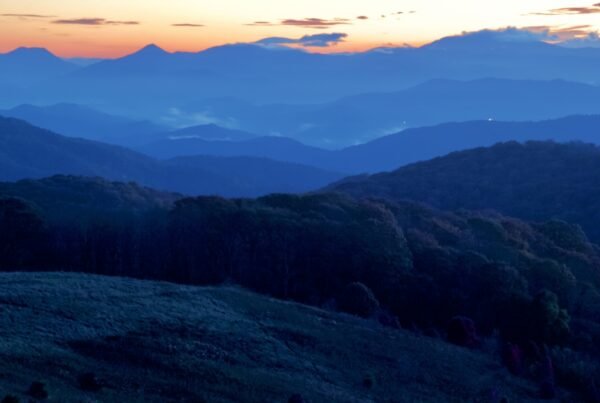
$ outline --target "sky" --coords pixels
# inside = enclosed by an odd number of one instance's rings
[[[505,27],[524,27],[537,31],[549,31],[560,40],[579,38],[591,34],[590,38],[596,40],[595,32],[600,29],[600,3],[571,0],[508,0],[498,1],[466,0],[409,0],[403,1],[379,0],[105,0],[0,0],[0,52],[4,53],[21,46],[46,48],[63,57],[120,57],[153,42],[168,51],[196,51],[227,43],[254,42],[268,37],[291,38],[290,46],[305,46],[308,51],[329,52],[344,52],[361,51],[380,46],[418,46],[446,36],[484,29],[499,29]],[[324,42],[297,41],[298,38],[333,33],[331,41]]]

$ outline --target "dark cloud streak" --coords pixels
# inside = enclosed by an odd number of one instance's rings
[[[113,25],[137,25],[141,24],[137,21],[121,21],[107,20],[103,18],[79,18],[77,19],[61,19],[52,21],[53,24],[72,25],[100,26]]]
[[[331,19],[313,18],[306,18],[302,19],[283,19],[278,22],[262,21],[257,21],[244,25],[257,27],[270,26],[291,26],[315,29],[324,29],[340,25],[350,25],[351,23],[350,19],[340,18]],[[364,18],[358,17],[360,19],[366,19],[367,17]]]
[[[56,18],[56,16],[49,15],[33,14],[12,13],[3,13],[5,14],[0,14],[0,16],[4,17],[23,18],[48,19],[46,18]]]
[[[202,24],[186,23],[176,23],[171,25],[174,27],[184,27],[197,28],[204,27],[206,26]]]
[[[297,26],[309,28],[319,29],[328,28],[333,26],[342,25],[349,25],[350,23],[348,19],[344,19],[338,18],[332,20],[328,20],[319,18],[305,18],[303,19],[285,19],[281,21],[280,25],[289,26]]]

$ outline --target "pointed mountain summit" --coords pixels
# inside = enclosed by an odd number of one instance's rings
[[[132,53],[116,59],[105,60],[91,65],[81,70],[81,74],[88,77],[96,77],[107,75],[112,76],[147,73],[151,74],[158,70],[170,71],[176,63],[177,59],[176,55],[168,52],[154,44],[150,44]]]
[[[149,56],[160,56],[165,55],[170,53],[166,51],[160,47],[155,44],[148,44],[136,52],[126,57],[129,57],[137,55],[140,56],[140,55]]]
[[[137,51],[133,53],[116,60],[133,61],[153,62],[154,61],[171,59],[172,54],[166,51],[158,46],[154,44],[150,44],[145,46]]]

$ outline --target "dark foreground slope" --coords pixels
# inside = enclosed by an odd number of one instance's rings
[[[427,203],[441,209],[493,209],[512,216],[536,221],[559,218],[582,226],[590,238],[596,242],[600,241],[600,150],[597,146],[579,143],[561,144],[550,142],[529,142],[524,144],[511,142],[499,144],[489,148],[481,148],[455,153],[428,161],[403,167],[393,172],[350,178],[329,188],[359,197],[382,197],[394,200],[409,199]]]
[[[451,322],[457,315],[471,319],[480,336],[494,340],[495,359],[500,362],[498,351],[509,343],[529,349],[514,372],[539,382],[540,351],[528,346],[548,346],[558,385],[582,396],[595,396],[600,340],[600,270],[600,249],[589,241],[579,227],[557,220],[531,224],[497,214],[465,211],[449,213],[406,202],[357,201],[341,194],[273,195],[256,199],[188,198],[172,202],[169,195],[144,191],[133,185],[102,184],[74,178],[57,178],[36,182],[7,185],[0,199],[0,270],[87,272],[200,285],[236,284],[265,295],[370,317],[387,325],[445,335]],[[97,283],[98,292],[107,292],[114,304],[125,303],[127,310],[138,304],[110,294],[113,285]],[[78,189],[86,189],[114,207],[97,207],[86,198],[77,198]],[[7,311],[32,305],[25,301],[11,302],[8,292],[0,291],[0,302],[8,301]],[[85,319],[101,318],[114,327],[116,322],[100,311]],[[67,215],[53,206],[64,199],[72,212]],[[80,303],[68,293],[78,288],[66,282],[68,303]],[[439,362],[431,357],[418,363],[436,369]],[[248,335],[226,344],[247,346]],[[381,365],[361,356],[357,353],[374,371]],[[334,357],[330,359],[346,369],[352,364]],[[344,344],[350,329],[338,327]],[[306,347],[316,342],[290,336]],[[352,349],[370,349],[354,339]],[[445,370],[456,373],[461,366],[448,365]],[[203,301],[192,308],[200,311],[208,305]],[[375,330],[369,341],[381,344]],[[149,199],[138,203],[136,194],[147,195]],[[251,360],[261,360],[260,353],[250,353]],[[68,312],[61,315],[70,322],[75,317]],[[260,347],[261,354],[272,352],[271,347]],[[472,342],[458,342],[472,347],[478,344],[473,337]],[[105,195],[114,191],[124,193],[111,198]],[[92,292],[89,304],[99,302]],[[82,332],[96,335],[93,327]],[[51,190],[46,195],[42,189],[48,185]],[[150,344],[146,349],[162,351]],[[157,304],[158,297],[147,294]],[[260,308],[266,316],[270,308]],[[142,319],[158,329],[150,319]],[[248,300],[248,307],[259,304]]]
[[[513,401],[526,401],[537,391],[533,385],[515,378],[484,354],[448,345],[435,339],[420,337],[405,331],[385,329],[373,323],[296,304],[280,302],[243,291],[226,288],[198,288],[151,282],[73,274],[4,273],[0,275],[0,329],[3,335],[0,347],[0,390],[24,398],[31,381],[42,380],[46,385],[50,402],[93,401],[164,402],[168,401],[213,402],[285,402],[292,394],[299,393],[309,402],[361,402],[470,401],[477,398],[488,400],[495,393],[504,394]],[[76,379],[90,370],[107,385],[100,392],[83,392]],[[363,385],[365,377],[371,377],[375,382],[370,388]]]

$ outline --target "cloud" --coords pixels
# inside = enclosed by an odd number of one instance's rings
[[[541,26],[532,26],[521,28],[524,30],[540,33],[544,33],[548,38],[548,40],[558,42],[587,37],[591,32],[592,25],[561,26],[555,26],[543,25]]]
[[[211,111],[207,110],[194,111],[192,112],[184,111],[175,107],[171,107],[167,111],[166,115],[164,115],[159,119],[166,124],[178,128],[182,128],[199,125],[207,125],[212,124],[231,129],[238,129],[239,126],[235,118],[230,117],[214,115]]]
[[[347,25],[351,24],[350,20],[345,18],[326,19],[318,18],[306,18],[302,19],[283,19],[278,22],[262,21],[257,21],[245,25],[250,26],[291,26],[315,29],[324,29],[339,25]]]
[[[590,30],[594,27],[590,25],[575,25],[571,26],[551,25],[540,25],[538,26],[528,26],[520,28],[510,27],[497,30],[485,30],[474,32],[465,32],[460,36],[485,39],[487,38],[503,42],[542,42],[567,47],[600,47],[600,41],[598,32]]]
[[[586,36],[582,37],[578,37],[560,42],[558,45],[571,48],[587,48],[591,47],[596,48],[600,48],[600,34],[597,32],[589,32]]]
[[[265,38],[255,43],[265,47],[286,47],[289,45],[297,45],[301,47],[327,47],[334,46],[343,41],[348,35],[344,33],[329,33],[325,34],[307,35],[297,39],[280,37],[275,37]]]
[[[369,17],[364,15],[360,15],[362,16],[358,16],[357,19],[360,20],[365,20],[369,19]]]
[[[596,47],[600,46],[599,35],[597,31],[592,31],[593,25],[562,26],[543,25],[539,26],[532,26],[521,28],[524,30],[535,33],[542,34],[545,42],[567,47]]]
[[[55,18],[56,16],[49,15],[33,14],[12,13],[6,13],[4,14],[0,14],[0,16],[4,17],[23,18],[25,19],[30,18],[40,19]]]
[[[568,7],[552,9],[544,12],[540,12],[532,13],[532,15],[552,16],[559,15],[580,15],[593,14],[600,13],[600,3],[596,3],[591,6],[587,7]]]
[[[598,31],[592,31],[593,26],[589,25],[578,25],[574,26],[551,26],[529,27],[527,28],[531,30],[545,30],[551,38],[553,38],[547,42],[565,47],[574,48],[595,47],[594,48],[600,47],[600,36]]]
[[[539,27],[532,27],[524,28],[508,27],[495,30],[493,29],[487,29],[471,32],[464,32],[460,35],[444,38],[437,42],[442,42],[445,40],[455,38],[468,38],[474,41],[481,41],[485,43],[489,41],[502,42],[520,42],[524,43],[529,42],[542,42],[556,40],[557,38],[553,36],[548,27],[543,26]]]
[[[53,24],[76,25],[98,26],[109,25],[139,25],[139,21],[121,21],[107,20],[103,18],[80,18],[76,19],[61,19],[52,21]]]
[[[302,27],[318,29],[322,29],[338,25],[347,25],[350,23],[348,19],[337,18],[332,20],[327,20],[319,18],[306,18],[304,19],[286,19],[281,21],[280,25],[291,26],[298,26]]]
[[[191,27],[195,28],[204,27],[206,26],[202,24],[186,23],[176,23],[171,25],[174,27]]]
[[[272,26],[277,25],[279,24],[274,24],[268,21],[257,21],[250,23],[244,25],[248,26]]]

